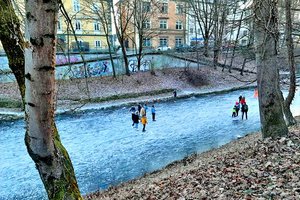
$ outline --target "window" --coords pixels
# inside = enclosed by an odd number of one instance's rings
[[[168,46],[168,39],[166,38],[160,38],[160,46]]]
[[[194,29],[192,28],[190,28],[190,33],[193,34],[194,33]]]
[[[80,4],[79,0],[73,0],[73,11],[75,12],[79,12],[80,10]]]
[[[81,22],[78,20],[76,20],[75,23],[75,30],[77,31],[81,31],[82,30],[81,27]]]
[[[100,23],[99,23],[95,21],[94,24],[94,31],[96,32],[100,32]]]
[[[182,22],[180,21],[176,21],[176,29],[178,30],[182,30],[183,28]]]
[[[162,3],[161,12],[162,13],[167,14],[168,12],[168,3]]]
[[[247,29],[246,31],[245,29],[242,34],[242,36],[246,36],[248,33]]]
[[[60,18],[57,23],[57,29],[58,31],[62,31],[61,20]]]
[[[143,28],[146,29],[150,29],[151,25],[150,24],[150,20],[145,20],[143,23]]]
[[[142,8],[143,12],[150,12],[151,9],[150,2],[142,2]]]
[[[244,39],[242,40],[241,41],[241,45],[244,45],[242,46],[247,45],[247,41],[248,40]]]
[[[176,38],[175,41],[176,48],[177,47],[182,45],[182,38]]]
[[[100,10],[100,9],[98,5],[94,3],[92,6],[92,9],[94,13],[98,13]]]
[[[101,48],[101,41],[97,40],[95,42],[95,47],[97,48]]]
[[[160,29],[167,29],[167,20],[160,20]]]
[[[176,14],[183,14],[183,5],[181,4],[176,4]]]
[[[143,46],[146,47],[151,47],[151,39],[149,38],[144,38],[143,41]]]

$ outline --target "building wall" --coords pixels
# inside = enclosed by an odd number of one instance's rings
[[[167,13],[162,13],[159,6],[162,1],[151,1],[151,10],[149,13],[150,29],[144,29],[145,32],[144,37],[150,39],[151,43],[150,48],[155,48],[160,46],[160,39],[165,38],[167,41],[167,45],[174,49],[176,45],[176,39],[181,39],[182,44],[186,43],[186,15],[184,11],[180,14],[176,14],[176,5],[181,4],[184,8],[185,6],[183,1],[168,0],[164,2],[167,3],[168,11]],[[134,43],[131,41],[135,41],[135,44],[139,44],[137,32],[139,31],[134,27],[134,22],[131,22],[128,28],[129,42],[129,48],[134,48]],[[160,20],[167,20],[167,29],[160,29]],[[178,30],[176,28],[176,21],[182,21],[182,29]]]

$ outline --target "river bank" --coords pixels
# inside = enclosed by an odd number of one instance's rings
[[[162,100],[167,100],[173,97],[173,91],[176,90],[179,98],[184,97],[215,92],[240,88],[255,84],[256,77],[256,73],[247,73],[241,76],[239,71],[227,72],[222,72],[221,67],[216,70],[209,66],[201,66],[200,70],[193,68],[168,68],[151,72],[143,72],[135,73],[130,76],[120,76],[116,78],[108,77],[102,77],[86,79],[78,79],[57,81],[57,100],[56,105],[58,113],[81,110],[105,108],[112,107],[123,104],[133,104],[141,102],[150,102]],[[16,83],[2,83],[0,89],[0,117],[4,118],[11,116],[9,118],[20,117],[21,113],[21,98]]]
[[[290,128],[290,132],[288,136],[280,138],[262,140],[260,132],[253,133],[215,149],[199,154],[194,154],[182,160],[171,163],[163,169],[143,176],[143,177],[112,187],[106,190],[87,195],[85,199],[101,200],[104,199],[150,199],[154,200],[167,199],[300,199],[300,180],[298,175],[300,172],[300,126],[295,126]],[[300,118],[298,117],[298,123]]]
[[[212,198],[223,199],[265,199],[269,198],[278,199],[298,199],[300,186],[297,177],[299,173],[299,127],[292,127],[290,136],[273,141],[271,140],[262,141],[259,133],[255,133],[234,141],[217,149],[200,154],[189,156],[182,160],[174,162],[163,169],[146,175],[141,178],[110,188],[105,191],[87,195],[86,199],[208,199]],[[114,86],[112,79],[96,79],[89,89],[93,92],[92,99],[111,97],[115,95],[137,94],[146,90],[146,95],[100,102],[88,103],[82,101],[86,100],[85,85],[85,80],[73,80],[69,82],[60,83],[58,98],[58,109],[66,110],[92,109],[96,107],[100,108],[116,106],[120,104],[162,100],[172,98],[172,90],[177,89],[179,98],[188,95],[203,94],[233,89],[247,86],[252,81],[250,76],[239,76],[239,72],[226,73],[208,68],[209,72],[202,69],[200,75],[206,77],[200,85],[191,84],[193,79],[188,79],[188,76],[182,75],[186,73],[183,69],[178,69],[178,73],[158,71],[153,76],[150,72],[136,74],[130,77],[118,77]],[[147,95],[151,91],[159,91],[166,88],[171,90],[161,94]],[[182,84],[179,82],[181,75],[186,78]],[[187,72],[196,76],[198,70]],[[247,82],[238,81],[239,79]],[[255,75],[251,77],[255,79]]]

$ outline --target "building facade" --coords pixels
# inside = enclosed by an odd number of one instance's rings
[[[68,0],[64,0],[63,3],[71,21],[66,20],[64,14],[60,11],[58,22],[58,27],[57,36],[59,45],[58,50],[63,50],[65,51],[68,47],[72,52],[83,51],[99,51],[108,49],[108,43],[106,37],[110,38],[109,39],[110,45],[114,45],[116,38],[113,32],[113,21],[111,15],[111,6],[110,4],[114,1],[104,1]],[[74,35],[74,31],[77,38],[77,43]]]
[[[127,29],[126,28],[128,38],[127,45],[128,48],[138,48],[141,43],[145,49],[149,48],[151,49],[156,48],[160,46],[164,46],[174,48],[181,45],[186,43],[186,36],[187,32],[186,27],[186,14],[185,10],[186,6],[184,1],[167,0],[146,0],[137,2],[138,6],[136,6],[134,0],[128,0],[132,2],[132,7],[125,9],[132,9],[132,14],[131,12],[126,12],[127,14],[123,16],[124,20],[128,15],[130,13],[134,16],[130,20],[130,22]]]

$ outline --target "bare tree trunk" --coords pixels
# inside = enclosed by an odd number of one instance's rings
[[[291,112],[290,107],[291,104],[294,98],[296,89],[296,79],[295,68],[294,51],[294,47],[292,34],[293,26],[292,28],[291,9],[291,0],[285,0],[286,18],[286,41],[288,56],[288,60],[290,75],[289,93],[285,100],[283,106],[284,112],[288,126],[293,125],[297,123]]]
[[[274,137],[288,134],[288,130],[284,120],[282,109],[281,105],[282,105],[279,88],[279,70],[276,57],[278,53],[277,47],[278,37],[278,18],[277,2],[272,0],[254,0],[255,24],[255,34],[257,45],[256,55],[257,69],[258,90],[259,98],[259,105],[262,134],[264,138],[269,137]]]
[[[2,0],[0,3],[0,40],[3,46],[5,52],[9,61],[9,67],[12,71],[17,81],[24,106],[25,99],[24,101],[25,95],[25,62],[23,49],[24,47],[24,39],[21,30],[20,26],[20,22],[14,11],[11,0]]]
[[[29,154],[35,163],[46,190],[49,199],[82,199],[77,183],[72,164],[68,154],[66,150],[61,143],[54,120],[55,79],[56,32],[58,12],[59,8],[57,0],[40,1],[28,0],[25,5],[26,9],[26,18],[27,22],[26,26],[25,65],[25,70],[26,78],[25,82],[26,88],[25,98],[26,102],[25,108],[26,130],[25,141],[27,148]]]
[[[113,73],[113,77],[116,78],[116,73],[114,61],[112,54],[113,52],[112,53],[111,42],[109,41],[109,37],[106,33],[106,40],[108,45],[109,51],[109,55],[112,67]]]
[[[244,12],[242,10],[242,13],[239,21],[239,25],[236,38],[234,42],[233,50],[231,60],[229,67],[229,71],[231,74],[231,71],[235,55],[236,47],[239,43],[239,37],[242,21]]]
[[[214,20],[216,24],[216,25],[214,28],[215,37],[214,46],[214,52],[213,61],[214,69],[217,69],[217,67],[219,59],[220,49],[222,45],[222,41],[225,23],[227,9],[226,6],[227,0],[226,0],[223,2],[219,1],[219,6],[217,6],[218,2],[215,0],[214,0],[215,8],[214,12],[215,12],[214,16]],[[222,12],[221,18],[219,23],[219,13]]]
[[[243,76],[244,70],[246,64],[247,58],[244,58],[241,70],[240,75]]]

